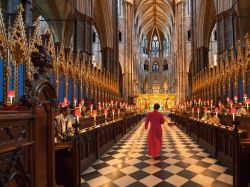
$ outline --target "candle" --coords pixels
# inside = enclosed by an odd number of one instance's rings
[[[217,106],[215,109],[216,116],[218,117],[218,114],[219,110]]]
[[[67,107],[67,104],[64,102],[62,102],[61,105],[62,108]]]
[[[118,109],[118,118],[120,118],[120,109]]]
[[[204,107],[204,111],[206,114],[208,110],[207,107]]]
[[[235,103],[237,103],[238,97],[239,96],[236,96],[234,97]]]
[[[10,103],[12,106],[13,102],[13,98],[15,97],[15,91],[13,90],[9,90],[8,92],[8,96],[10,99]]]
[[[112,109],[113,120],[114,122],[114,117],[115,111],[116,110]]]
[[[74,105],[76,108],[77,104],[77,98],[74,98],[73,102],[74,100]]]
[[[81,101],[82,105],[84,105],[84,101],[85,102],[83,98]]]
[[[93,108],[93,104],[90,105],[91,113],[92,113]]]
[[[233,121],[235,121],[236,108],[233,107],[231,110],[231,112],[233,116]]]
[[[95,110],[93,111],[94,121],[94,125],[96,125],[96,121],[97,111]]]
[[[230,102],[230,106],[232,110],[233,105],[233,101],[231,99]]]
[[[64,97],[64,103],[67,103],[68,102],[67,97]]]
[[[222,104],[220,100],[218,104],[219,106],[220,109]]]
[[[75,115],[78,123],[79,123],[80,111],[78,108],[76,111],[75,109]]]
[[[192,115],[194,115],[194,108],[192,108]]]
[[[250,99],[246,99],[247,110],[247,112],[249,107],[250,101]]]
[[[198,120],[199,118],[200,110],[199,106],[197,109],[198,115]]]
[[[106,108],[104,109],[105,119],[105,123],[107,119],[107,116],[108,112]]]
[[[244,94],[244,100],[246,103],[247,98],[247,94]]]
[[[78,107],[81,113],[82,106],[81,102],[78,106]]]

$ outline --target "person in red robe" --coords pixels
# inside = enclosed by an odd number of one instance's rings
[[[145,129],[147,129],[150,121],[150,128],[148,138],[148,154],[154,158],[155,159],[159,157],[160,155],[161,148],[162,142],[162,129],[161,125],[164,124],[165,121],[163,115],[159,112],[158,111],[160,107],[160,106],[157,102],[154,106],[154,111],[148,114],[147,118],[145,122]]]

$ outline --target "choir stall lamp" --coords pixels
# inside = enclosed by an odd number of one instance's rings
[[[115,109],[112,109],[113,122],[115,119]]]
[[[64,103],[68,104],[67,103],[68,101],[67,97],[64,97]]]
[[[249,105],[250,103],[250,99],[249,98],[247,99],[246,100],[247,112],[248,112]]]
[[[93,109],[93,104],[90,104],[91,115],[92,115]]]
[[[227,101],[228,106],[230,103],[230,98],[228,96],[227,99],[226,98]]]
[[[80,115],[80,109],[76,109],[75,112],[76,120],[78,124],[79,122],[80,117],[81,113]]]
[[[236,105],[238,101],[238,96],[236,95],[234,98]]]
[[[13,104],[13,100],[15,97],[15,91],[13,90],[9,90],[8,93],[8,97],[10,100],[10,106],[14,105]]]
[[[80,111],[80,114],[82,109],[82,104],[80,102],[78,106],[78,107]]]
[[[105,119],[105,124],[107,121],[107,117],[108,111],[105,107],[104,111]]]
[[[198,106],[197,110],[198,114],[198,118],[199,120],[200,112],[200,108]]]
[[[85,102],[83,98],[81,101],[82,106],[84,106],[84,102]]]
[[[77,104],[77,98],[74,98],[73,102],[74,100],[74,105],[76,108]]]
[[[222,104],[220,100],[218,103],[220,110],[221,108],[221,106]]]
[[[215,109],[216,116],[218,117],[219,108],[217,106]]]
[[[97,114],[97,110],[93,110],[94,121],[94,125],[96,125],[96,120]]]
[[[247,94],[244,94],[244,99],[245,103],[246,103],[248,96],[247,98]]]
[[[230,107],[232,110],[233,106],[233,102],[234,101],[230,100]]]
[[[212,112],[213,106],[213,101],[212,99],[210,103],[211,110]]]
[[[118,119],[120,119],[120,109],[118,109]]]
[[[231,112],[233,116],[233,123],[235,121],[236,109],[234,106],[231,110]]]

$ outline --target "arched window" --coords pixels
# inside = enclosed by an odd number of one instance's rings
[[[164,54],[163,54],[165,57],[169,55],[170,53],[170,41],[166,38],[164,38],[163,43],[163,48]]]
[[[217,26],[215,25],[212,32],[210,37],[209,50],[209,66],[212,67],[217,65],[217,50],[218,52],[217,45],[217,33],[216,28]]]
[[[156,71],[154,72],[159,71],[159,64],[156,62],[154,62],[152,67],[152,71]]]
[[[165,61],[163,67],[164,72],[166,70],[168,70],[168,65],[167,61]]]
[[[158,56],[159,54],[160,44],[157,36],[155,36],[153,37],[152,46],[152,55],[154,56]]]

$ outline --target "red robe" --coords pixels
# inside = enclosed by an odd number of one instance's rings
[[[152,111],[154,112],[149,113],[146,120],[145,125],[145,129],[149,128],[148,127],[149,122],[151,123],[148,137],[148,154],[153,157],[158,157],[160,154],[162,142],[162,130],[161,123],[162,125],[165,121],[163,116],[160,112],[156,111]]]

